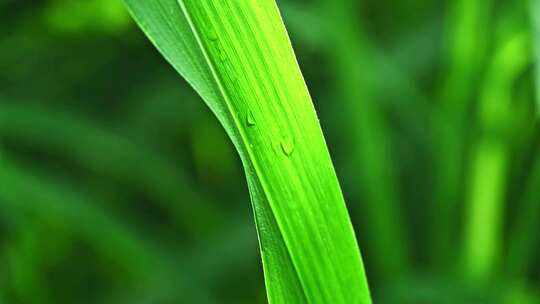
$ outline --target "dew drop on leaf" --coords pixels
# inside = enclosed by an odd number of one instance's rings
[[[246,116],[246,123],[248,127],[252,127],[256,125],[256,121],[255,120],[252,112],[250,111],[252,110],[248,110]]]
[[[281,145],[282,152],[288,157],[292,155],[294,151],[295,147],[294,142],[289,138],[283,138],[280,145]]]

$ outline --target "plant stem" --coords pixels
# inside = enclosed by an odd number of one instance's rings
[[[462,187],[463,166],[467,138],[465,129],[472,99],[475,93],[475,84],[479,76],[487,50],[489,38],[487,30],[490,19],[491,7],[491,0],[459,0],[450,2],[450,14],[445,44],[449,47],[446,74],[440,94],[441,106],[436,119],[434,143],[435,166],[437,179],[435,184],[431,234],[430,242],[432,247],[434,266],[439,267],[450,260],[456,240],[453,236],[456,232],[454,220],[457,216],[458,204]]]
[[[506,178],[510,156],[507,145],[509,129],[508,128],[511,117],[512,84],[528,65],[530,58],[530,43],[528,33],[522,32],[514,32],[504,39],[490,66],[488,77],[484,86],[480,102],[479,117],[480,136],[474,149],[471,169],[469,175],[471,186],[468,198],[467,219],[465,230],[465,243],[464,262],[467,275],[473,282],[484,282],[491,274],[500,256],[501,246],[502,219],[506,190]]]

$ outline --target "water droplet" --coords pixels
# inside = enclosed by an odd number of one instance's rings
[[[283,153],[288,157],[292,155],[294,151],[295,147],[294,142],[289,138],[284,138],[281,142],[281,148]]]
[[[252,127],[256,125],[256,122],[252,112],[250,111],[252,110],[248,110],[247,113],[246,118],[246,122],[249,127]]]

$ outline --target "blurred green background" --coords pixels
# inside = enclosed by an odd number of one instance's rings
[[[0,0],[0,304],[102,303],[266,303],[265,292],[251,208],[240,161],[225,133],[194,91],[169,66],[130,19],[121,0]],[[375,303],[540,303],[540,168],[538,112],[536,105],[540,90],[536,80],[535,56],[539,7],[535,1],[513,0],[415,0],[403,1],[349,0],[278,0],[279,5],[320,118],[357,233]]]

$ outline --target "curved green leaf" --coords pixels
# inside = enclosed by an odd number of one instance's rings
[[[241,157],[247,176],[259,237],[268,295],[270,303],[371,303],[361,258],[336,175],[314,109],[276,5],[273,0],[253,1],[227,1],[125,0],[136,21],[164,56],[201,96],[216,115],[233,141]]]

